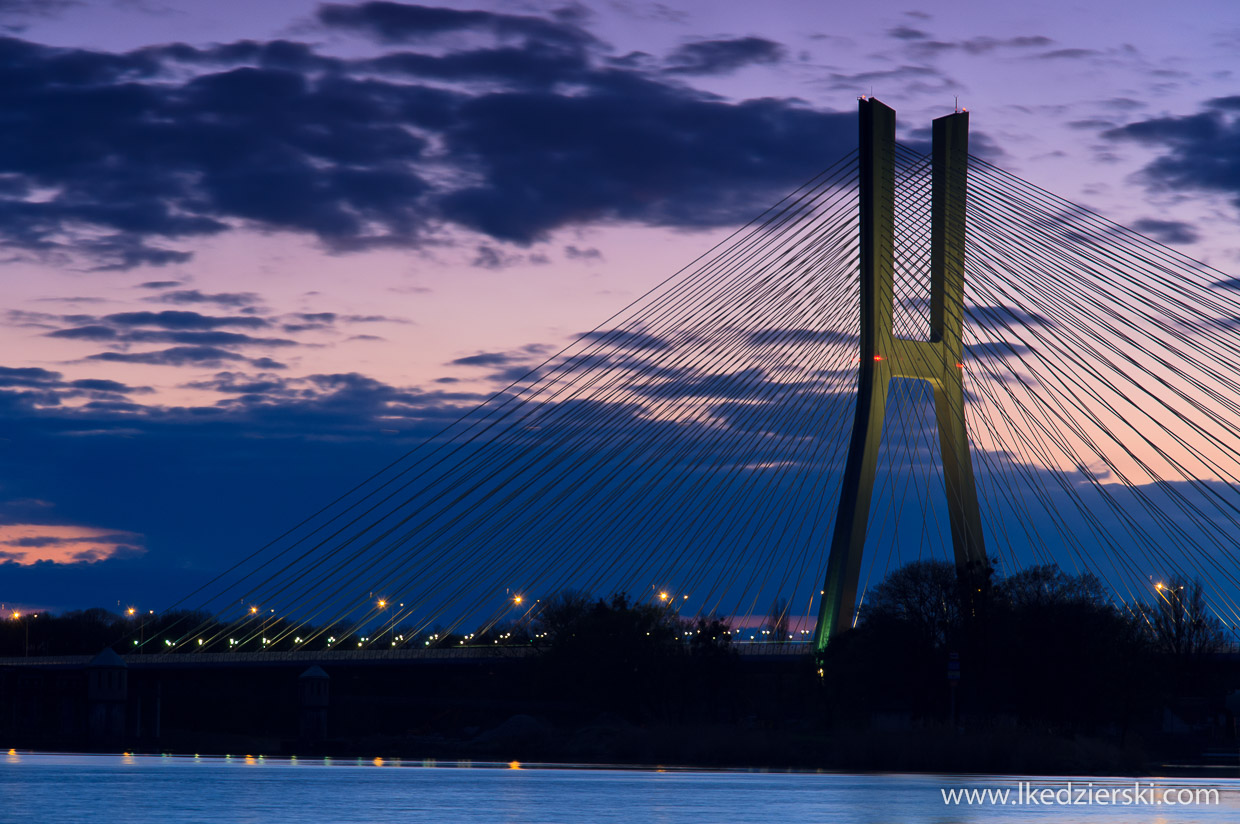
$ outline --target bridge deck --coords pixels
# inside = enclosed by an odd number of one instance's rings
[[[121,657],[129,668],[166,668],[273,665],[342,665],[381,664],[427,661],[472,661],[525,658],[538,653],[537,648],[519,646],[470,647],[431,649],[283,651],[236,653],[182,653],[132,654]],[[93,659],[92,655],[0,657],[0,667],[83,668]],[[735,644],[732,648],[743,658],[809,655],[813,650],[809,644]]]

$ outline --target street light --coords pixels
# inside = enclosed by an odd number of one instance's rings
[[[378,627],[378,632],[373,640],[379,640],[386,631],[392,629],[392,626],[385,626],[382,617]],[[384,598],[380,598],[376,601],[376,605],[380,611],[386,611],[389,602]],[[399,614],[395,614],[392,619],[392,625],[399,618]]]
[[[134,645],[139,647],[139,653],[141,654],[145,651],[144,640],[145,621],[147,617],[147,613],[143,613],[139,619],[140,625],[139,629],[140,637],[139,641],[135,641]],[[138,613],[135,607],[129,607],[126,611],[127,617],[132,618],[137,617]]]
[[[22,613],[15,609],[12,613],[12,618],[22,624],[24,628],[24,654],[27,658],[29,654],[29,617],[26,621],[22,622]]]

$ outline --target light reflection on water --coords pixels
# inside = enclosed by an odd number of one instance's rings
[[[34,754],[9,750],[0,764],[0,824],[107,822],[150,824],[169,822],[342,822],[421,822],[587,824],[650,822],[654,824],[786,824],[800,822],[840,822],[844,824],[945,824],[982,821],[1059,823],[1240,822],[1240,779],[1141,779],[1143,786],[1219,788],[1220,804],[1189,806],[945,806],[941,788],[1015,789],[1019,780],[1054,791],[1077,786],[1132,788],[1134,778],[876,775],[772,772],[605,769],[368,758],[350,759],[272,758],[249,753],[218,758],[182,756]]]

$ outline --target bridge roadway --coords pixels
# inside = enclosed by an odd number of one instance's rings
[[[374,665],[441,660],[465,663],[528,657],[538,652],[537,648],[525,646],[464,646],[457,648],[375,650],[276,651],[232,653],[179,653],[129,654],[122,657],[128,668],[147,669],[201,667],[205,668],[286,665]],[[742,659],[807,656],[813,652],[812,644],[805,643],[763,643],[749,644],[739,643],[731,646]],[[58,656],[0,657],[0,667],[83,668],[93,660],[94,655],[68,655]]]

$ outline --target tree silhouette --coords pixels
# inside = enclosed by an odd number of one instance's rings
[[[1206,654],[1218,651],[1224,645],[1225,631],[1222,623],[1208,611],[1200,579],[1188,586],[1180,577],[1174,577],[1168,584],[1156,584],[1156,601],[1149,615],[1149,623],[1156,646],[1160,651],[1185,659],[1197,659]]]

